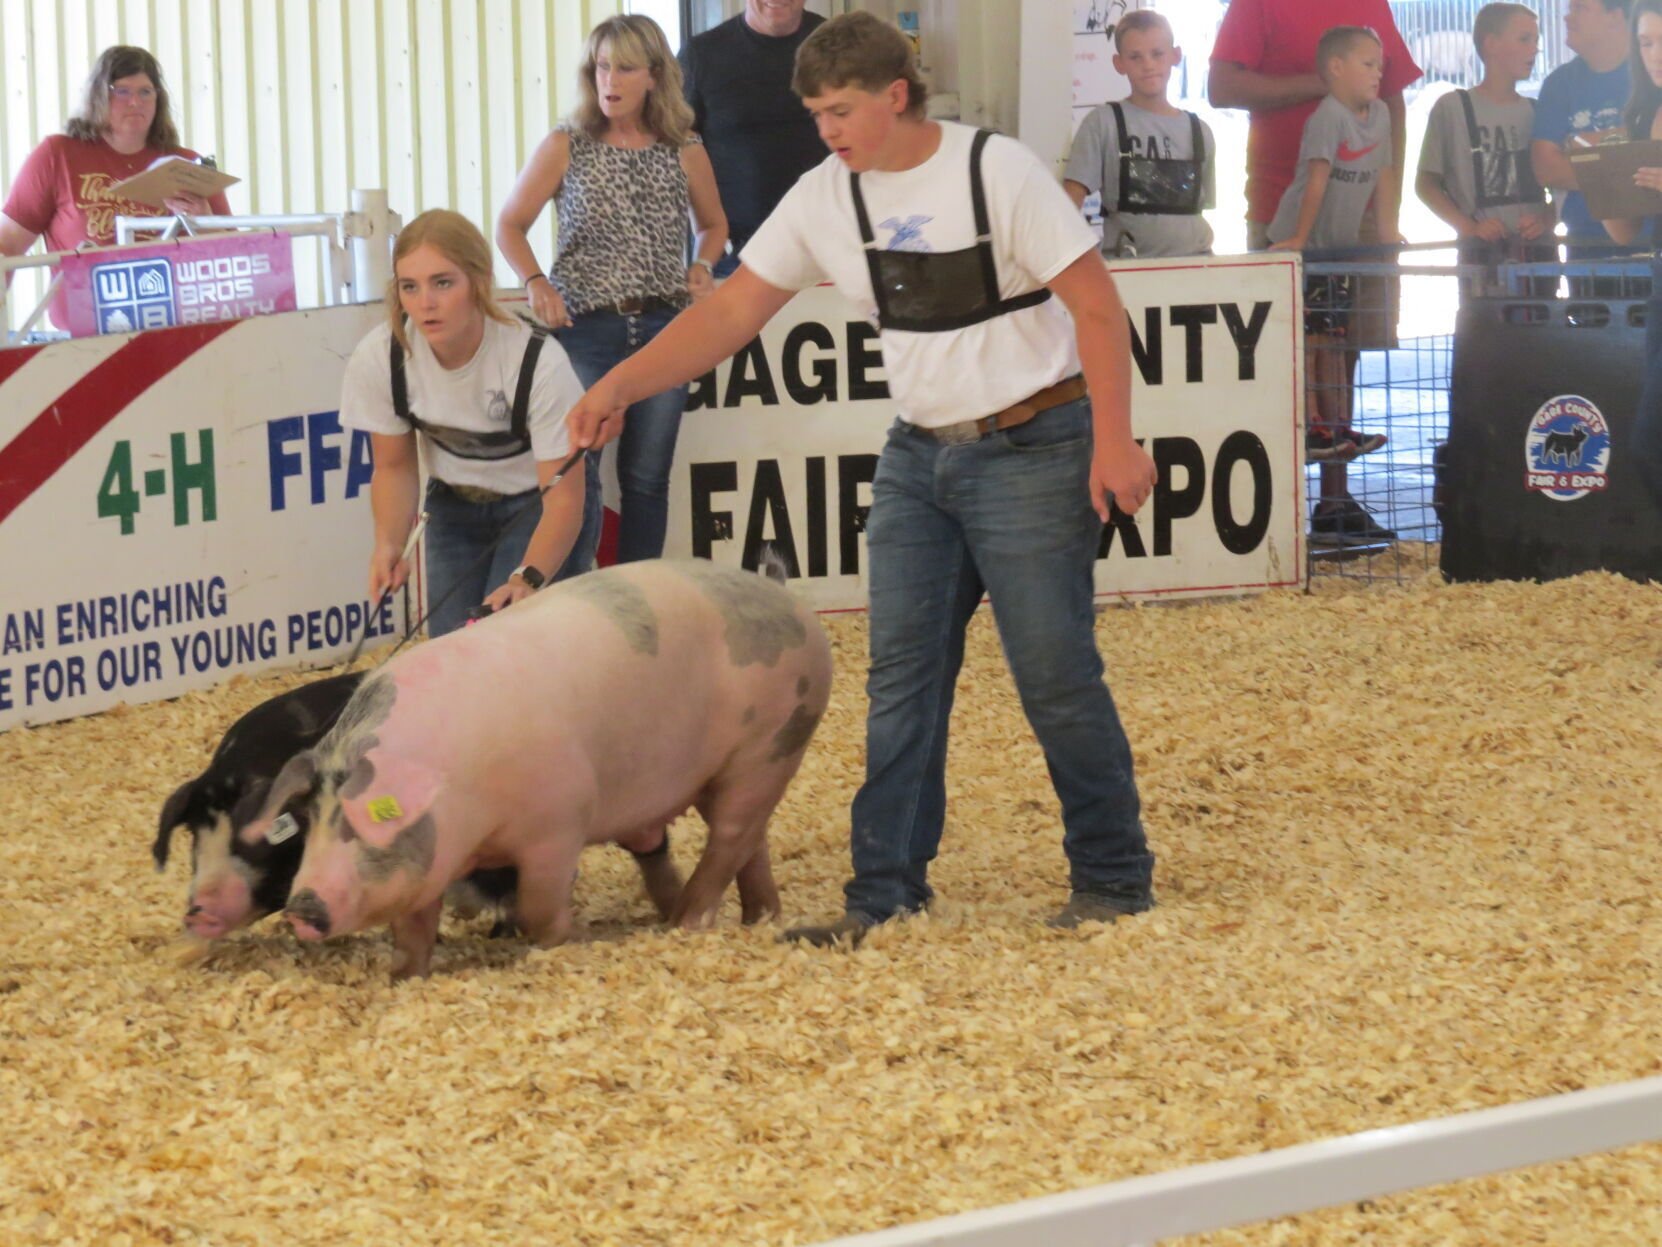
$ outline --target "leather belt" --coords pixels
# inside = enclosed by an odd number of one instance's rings
[[[1042,412],[1083,397],[1087,392],[1083,375],[1075,374],[1002,410],[983,417],[939,427],[923,427],[906,422],[911,430],[928,435],[943,444],[954,445],[974,442],[990,434],[1024,424]]]
[[[522,491],[511,494],[507,494],[481,487],[438,480],[435,482],[468,504],[481,505],[499,502],[520,497],[525,493],[535,491]]]
[[[681,307],[670,300],[654,296],[646,296],[619,300],[610,304],[605,304],[593,310],[605,311],[627,316],[634,316],[658,310],[678,311]]]

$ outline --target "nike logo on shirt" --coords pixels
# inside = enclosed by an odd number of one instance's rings
[[[1347,162],[1359,160],[1367,156],[1379,146],[1377,142],[1365,148],[1359,149],[1350,148],[1345,142],[1341,141],[1337,153],[1338,159],[1342,162]]]

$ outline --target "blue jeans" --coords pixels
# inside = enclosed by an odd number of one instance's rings
[[[429,637],[435,638],[465,626],[469,611],[505,582],[522,561],[531,536],[541,517],[541,504],[536,489],[484,504],[465,501],[440,480],[432,479],[427,486],[425,508],[429,516],[425,539]],[[486,552],[510,517],[513,521],[487,556]]]
[[[679,386],[629,406],[622,435],[615,443],[621,499],[617,561],[621,563],[661,556],[668,524],[670,474],[681,417],[686,405],[687,386]],[[652,340],[674,318],[675,311],[661,309],[630,316],[599,310],[576,317],[572,325],[553,334],[568,355],[585,389],[599,381],[607,372]],[[591,452],[586,459],[586,493],[583,525],[573,549],[560,573],[562,577],[592,568],[600,540],[603,512],[600,479],[600,452]]]
[[[867,778],[852,804],[852,877],[845,889],[847,909],[875,921],[922,907],[932,898],[925,874],[938,849],[944,821],[948,726],[968,622],[986,591],[1025,713],[1039,741],[1061,806],[1071,887],[1107,897],[1128,913],[1150,908],[1153,861],[1142,829],[1131,752],[1107,685],[1095,641],[1093,571],[1102,525],[1088,503],[1092,433],[1088,398],[1051,408],[1027,423],[966,445],[946,446],[898,421],[890,431],[875,477],[868,523],[871,670],[868,679]]]

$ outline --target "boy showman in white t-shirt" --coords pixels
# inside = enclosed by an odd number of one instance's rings
[[[1132,514],[1148,499],[1157,473],[1130,428],[1130,344],[1126,316],[1090,231],[1048,169],[1019,142],[926,118],[924,89],[906,38],[867,12],[829,20],[800,48],[794,82],[833,155],[799,181],[744,248],[739,270],[711,297],[679,316],[657,339],[597,382],[567,419],[575,444],[600,443],[616,435],[629,402],[699,375],[742,348],[800,290],[830,279],[862,313],[878,317],[890,389],[900,413],[881,454],[868,521],[871,656],[866,779],[852,808],[852,875],[841,920],[786,933],[811,943],[856,942],[876,923],[924,908],[933,896],[925,877],[944,827],[947,731],[967,624],[984,593],[990,596],[1008,662],[1061,801],[1072,894],[1053,925],[1110,920],[1150,908],[1153,859],[1144,838],[1129,746],[1107,687],[1094,635],[1093,566],[1111,499]],[[729,880],[743,862],[722,860],[709,868]],[[722,828],[709,841],[719,855]]]

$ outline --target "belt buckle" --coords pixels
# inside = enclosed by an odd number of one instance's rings
[[[980,421],[965,421],[931,430],[937,441],[946,445],[962,445],[980,440],[983,434],[979,427]]]
[[[627,316],[640,315],[645,311],[645,299],[638,297],[619,301],[614,305],[618,314]]]

